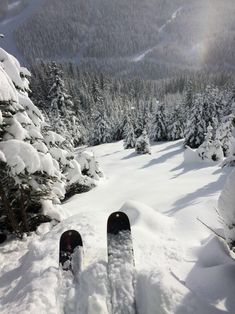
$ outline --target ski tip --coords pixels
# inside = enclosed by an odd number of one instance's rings
[[[73,247],[79,246],[83,246],[83,243],[82,238],[79,232],[75,230],[67,230],[61,235],[60,240],[60,244],[65,244],[69,242],[71,243]]]
[[[123,212],[119,211],[118,211],[111,214],[108,219],[107,226],[107,233],[114,234],[116,234],[124,230],[131,230],[130,223],[128,216]]]
[[[75,230],[68,230],[63,233],[62,234],[60,238],[59,249],[59,263],[61,266],[63,270],[72,270],[71,259],[72,254],[75,252],[76,248],[83,247],[82,237],[81,237],[80,233]]]

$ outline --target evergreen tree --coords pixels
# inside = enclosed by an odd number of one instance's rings
[[[54,199],[53,185],[57,178],[56,170],[53,166],[53,161],[52,157],[48,152],[44,143],[40,127],[43,120],[42,114],[33,104],[29,99],[27,94],[28,86],[28,81],[25,75],[26,70],[21,68],[13,57],[7,54],[4,50],[0,50],[1,59],[3,63],[0,66],[0,76],[3,87],[0,86],[0,97],[2,100],[0,104],[1,117],[0,134],[1,175],[0,192],[0,219],[3,224],[3,228],[20,236],[25,232],[30,231],[29,218],[32,209],[41,208],[41,203],[43,199]],[[15,66],[9,68],[9,64],[14,64]]]
[[[131,148],[135,148],[136,140],[135,134],[134,130],[133,125],[129,117],[128,116],[124,132],[124,148],[127,149]]]
[[[169,140],[177,140],[183,138],[183,116],[182,111],[180,107],[175,107],[172,112],[167,126],[167,136]]]
[[[133,124],[135,136],[137,138],[143,133],[144,127],[145,126],[144,122],[143,111],[142,113],[139,109],[136,113],[135,111],[135,117],[133,122],[134,122]]]
[[[51,101],[51,105],[49,113],[49,117],[54,130],[56,132],[64,136],[75,145],[78,145],[81,140],[80,139],[79,122],[78,118],[75,114],[74,104],[73,103],[70,95],[68,95],[64,82],[62,78],[63,73],[58,67],[56,63],[52,62],[50,69],[52,85],[48,97]]]
[[[233,117],[232,115],[224,118],[221,124],[218,129],[219,139],[221,143],[223,151],[225,157],[229,157],[232,153],[232,137],[233,139],[232,133],[234,128],[233,123]]]
[[[163,104],[158,106],[157,107],[154,114],[153,123],[151,129],[151,139],[154,141],[163,141],[167,140],[167,128],[166,117],[165,108]]]
[[[186,124],[185,132],[184,137],[185,135],[185,140],[184,145],[192,148],[196,148],[200,146],[203,143],[206,132],[206,124],[204,120],[202,118],[202,114],[203,108],[202,106],[201,95],[199,94],[195,97],[193,106],[189,116],[188,117],[187,126]]]
[[[105,113],[101,113],[98,109],[93,115],[92,131],[91,135],[91,139],[90,141],[92,145],[98,145],[103,143],[107,143],[111,141],[111,127],[109,123],[108,119]]]
[[[0,49],[0,79],[1,83],[0,88],[0,174],[1,178],[0,187],[0,230],[13,233],[20,237],[26,232],[34,230],[41,221],[48,221],[51,219],[47,216],[48,212],[52,218],[59,218],[59,214],[53,206],[53,204],[58,202],[65,197],[65,193],[74,194],[86,190],[94,185],[94,180],[82,175],[80,166],[75,159],[73,148],[61,135],[51,131],[49,126],[45,123],[44,118],[41,112],[32,102],[28,96],[28,81],[27,77],[29,73],[25,68],[21,68],[17,60],[8,54],[2,49]]]

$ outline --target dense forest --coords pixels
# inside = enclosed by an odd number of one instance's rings
[[[174,0],[144,0],[112,1],[100,0],[96,1],[72,0],[68,2],[60,0],[52,0],[44,2],[40,9],[17,29],[15,33],[15,38],[19,49],[29,63],[33,63],[37,60],[72,60],[85,70],[94,69],[114,75],[131,77],[136,76],[148,79],[155,79],[164,78],[191,70],[199,70],[203,67],[211,71],[224,70],[231,72],[234,70],[234,42],[233,37],[235,5],[233,1],[228,0],[226,6],[219,0],[196,1]]]
[[[199,147],[205,139],[208,127],[213,127],[213,136],[218,135],[217,130],[221,130],[225,116],[230,116],[233,112],[233,101],[234,97],[233,78],[224,74],[210,75],[202,72],[191,76],[180,76],[176,79],[171,79],[159,81],[150,81],[134,79],[113,78],[101,73],[97,74],[81,71],[79,67],[71,63],[60,65],[53,63],[40,63],[32,69],[33,76],[32,81],[32,98],[34,102],[45,114],[56,132],[63,134],[68,133],[68,138],[74,138],[76,145],[82,144],[95,145],[125,139],[131,130],[136,140],[145,130],[152,141],[176,140],[185,137],[185,144],[193,148]],[[228,120],[232,123],[233,119],[228,118]],[[65,127],[61,127],[61,120]]]

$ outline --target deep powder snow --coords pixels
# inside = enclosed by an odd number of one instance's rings
[[[184,152],[181,141],[175,142],[159,143],[152,146],[152,155],[138,155],[132,150],[123,150],[123,142],[102,145],[92,148],[106,175],[97,188],[87,193],[75,196],[59,208],[67,218],[51,230],[49,224],[42,225],[36,234],[24,241],[9,241],[0,247],[0,313],[54,313],[106,314],[110,311],[109,286],[107,271],[106,222],[110,213],[120,209],[129,216],[132,228],[136,270],[136,284],[135,291],[138,314],[177,313],[175,314],[194,313],[203,314],[234,313],[235,305],[235,264],[229,255],[224,244],[197,220],[197,216],[216,230],[221,228],[216,211],[218,197],[224,185],[227,175],[232,170],[228,168],[223,170],[218,165],[188,161],[184,162]],[[60,235],[68,228],[79,230],[84,240],[84,261],[81,275],[74,281],[69,277],[62,280],[62,275],[58,268],[58,244]]]

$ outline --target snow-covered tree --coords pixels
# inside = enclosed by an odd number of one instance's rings
[[[92,145],[98,145],[103,143],[107,143],[111,141],[111,126],[108,119],[107,115],[105,113],[98,110],[96,110],[96,111],[93,115],[92,120],[92,124],[91,139],[90,141]]]
[[[62,77],[63,75],[62,71],[60,70],[55,62],[52,62],[50,69],[52,86],[51,86],[48,97],[51,101],[51,105],[49,110],[49,114],[50,121],[53,127],[54,131],[64,136],[68,140],[77,145],[79,144],[81,135],[79,128],[79,118],[75,115],[74,104],[72,101],[71,96],[68,94]]]
[[[153,121],[150,134],[152,135],[150,136],[153,141],[163,141],[167,139],[167,126],[166,119],[165,106],[162,104],[157,106],[155,111],[153,115]]]
[[[193,104],[193,89],[192,82],[191,80],[186,83],[186,84],[184,96],[183,102],[184,104],[184,108],[186,109],[186,113],[192,108]]]
[[[183,116],[182,111],[180,107],[175,107],[172,112],[169,119],[167,127],[167,138],[170,140],[177,140],[183,138],[183,127],[184,129],[183,120]]]
[[[209,123],[209,125],[207,128],[207,133],[206,133],[204,142],[201,144],[197,150],[197,152],[199,156],[202,160],[209,161],[219,161],[223,159],[223,152],[221,144],[217,135],[216,135],[214,140],[213,138],[213,129],[211,125]]]
[[[135,134],[134,130],[133,125],[130,118],[128,116],[127,118],[127,122],[125,126],[124,135],[124,148],[127,149],[131,148],[135,148],[136,140]]]
[[[194,95],[193,101],[193,105],[189,114],[187,118],[187,124],[184,132],[185,138],[185,144],[192,148],[196,148],[202,144],[204,140],[204,137],[207,131],[207,127],[211,124],[215,131],[223,116],[223,112],[225,105],[225,99],[224,94],[217,89],[209,86],[208,85],[205,91]]]
[[[232,137],[233,139],[232,133],[234,128],[233,123],[234,118],[231,114],[231,116],[224,117],[223,122],[222,120],[221,124],[218,129],[219,138],[223,149],[224,155],[225,157],[229,157],[232,153]]]
[[[81,167],[82,174],[90,178],[97,180],[100,178],[102,178],[104,176],[103,172],[100,167],[99,164],[95,158],[94,152],[86,150],[83,150],[78,153],[77,159]]]
[[[1,136],[0,148],[1,162],[1,169],[0,204],[1,218],[5,223],[5,228],[13,232],[19,236],[25,231],[29,231],[30,227],[28,223],[27,217],[31,207],[37,205],[44,199],[53,199],[54,195],[52,185],[57,179],[56,169],[53,165],[53,159],[46,149],[40,129],[40,125],[43,120],[43,116],[30,100],[27,95],[28,87],[28,81],[26,77],[29,73],[26,69],[21,68],[17,60],[0,48],[1,63],[0,64],[0,78],[1,82],[0,86]]]
[[[146,130],[144,130],[141,136],[136,140],[135,151],[139,154],[151,154],[151,148],[150,144],[149,137]]]
[[[60,135],[52,131],[50,126],[47,125],[41,112],[32,102],[28,96],[29,84],[27,77],[31,74],[24,68],[22,68],[17,60],[2,49],[0,49],[0,168],[0,230],[4,230],[8,232],[12,232],[21,237],[24,232],[30,231],[37,226],[40,221],[39,217],[44,217],[48,222],[47,214],[54,218],[59,219],[59,215],[52,203],[57,203],[68,194],[72,195],[85,187],[89,188],[94,185],[94,181],[81,173],[81,168],[74,155],[73,146]]]
[[[184,132],[185,140],[185,141],[184,145],[192,148],[196,148],[200,146],[203,143],[205,134],[206,134],[206,124],[204,120],[202,118],[202,112],[203,110],[200,95],[197,95],[196,99],[194,101],[194,105],[188,118],[187,124]]]

